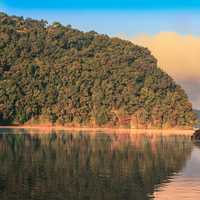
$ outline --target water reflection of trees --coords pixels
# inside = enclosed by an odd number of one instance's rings
[[[193,141],[194,146],[200,149],[200,141]]]
[[[191,144],[188,138],[175,136],[165,137],[124,134],[109,134],[99,133],[91,135],[85,133],[73,134],[65,134],[61,132],[60,134],[53,133],[45,135],[31,134],[0,134],[0,196],[2,200],[6,200],[10,199],[19,200],[31,199],[38,200],[48,199],[56,200],[73,199],[71,200],[82,199],[108,200],[149,199],[148,194],[152,194],[155,186],[164,181],[171,175],[181,169],[191,151]]]

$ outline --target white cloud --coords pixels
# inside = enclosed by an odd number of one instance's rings
[[[181,84],[186,91],[192,101],[195,108],[200,108],[200,37],[196,37],[191,35],[180,35],[174,32],[161,32],[156,35],[152,36],[146,35],[141,35],[131,38],[127,38],[134,43],[140,45],[144,46],[149,48],[154,56],[158,59],[158,63],[160,67],[170,75],[180,84]]]

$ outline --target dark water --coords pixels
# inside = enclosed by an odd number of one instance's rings
[[[0,129],[0,199],[3,200],[130,200],[167,199],[200,199],[200,151],[198,145],[193,145],[188,136],[181,136],[174,135],[168,136],[164,136],[157,134],[114,134],[81,132],[77,133],[63,131],[47,133],[21,130],[8,130]],[[188,185],[191,187],[188,191]]]

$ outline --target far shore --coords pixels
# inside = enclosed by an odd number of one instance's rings
[[[74,127],[60,126],[42,125],[11,125],[9,126],[0,126],[0,129],[29,129],[42,131],[45,133],[52,131],[52,130],[57,131],[62,131],[62,130],[78,132],[80,131],[97,132],[117,133],[134,133],[132,134],[139,133],[145,133],[150,134],[154,133],[170,135],[171,134],[191,135],[195,132],[194,131],[193,129],[180,129],[176,128],[166,129],[140,129],[122,128],[118,128],[112,127],[114,128],[94,127]]]

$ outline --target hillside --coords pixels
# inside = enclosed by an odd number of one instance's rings
[[[135,45],[130,42],[115,38],[111,38],[106,35],[100,35],[93,31],[85,33],[75,29],[70,26],[64,26],[57,22],[49,26],[46,21],[39,21],[31,19],[23,19],[23,17],[9,16],[0,12],[0,124],[47,123],[78,126],[78,125],[95,126],[110,126],[140,128],[166,128],[175,127],[188,128],[194,125],[196,118],[191,105],[183,89],[173,81],[171,77],[157,67],[157,62],[148,49]]]

